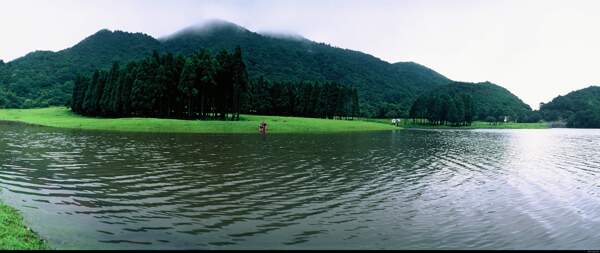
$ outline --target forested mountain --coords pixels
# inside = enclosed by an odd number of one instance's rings
[[[427,118],[431,117],[439,120],[444,117],[433,115],[427,115],[427,112],[443,112],[449,115],[442,115],[448,118],[453,117],[452,113],[448,111],[453,100],[459,102],[460,107],[472,102],[472,109],[466,108],[471,106],[466,106],[462,113],[470,113],[470,119],[476,120],[495,121],[499,121],[503,120],[504,116],[508,116],[511,120],[521,122],[534,122],[540,120],[528,105],[504,88],[490,82],[476,83],[454,82],[447,85],[441,86],[423,94],[416,100],[412,107],[411,117],[416,118]],[[468,96],[468,100],[473,100],[464,104],[465,99],[464,96]],[[455,122],[464,122],[457,119]]]
[[[540,108],[540,112],[543,118],[548,121],[563,121],[567,123],[567,127],[588,128],[596,128],[600,127],[600,87],[596,86],[590,86],[590,87],[568,93],[567,95],[555,97],[550,103],[541,104]]]
[[[213,50],[232,49],[238,44],[244,50],[250,78],[257,78],[261,76],[274,81],[297,81],[304,80],[327,81],[334,81],[356,86],[359,90],[364,101],[362,109],[367,116],[391,117],[406,116],[409,107],[415,97],[423,91],[450,82],[450,80],[436,72],[423,66],[410,62],[391,64],[370,55],[356,51],[334,47],[321,43],[316,43],[303,38],[295,37],[267,36],[251,32],[234,24],[223,22],[216,22],[209,27],[191,28],[185,29],[169,37],[161,39],[166,48],[174,52],[189,53],[197,50],[199,45]]]
[[[0,83],[4,89],[0,91],[0,107],[42,107],[50,105],[63,105],[68,102],[71,94],[72,82],[78,74],[87,74],[98,68],[110,67],[113,62],[118,61],[124,62],[135,59],[139,59],[148,56],[154,50],[162,50],[162,44],[150,36],[139,33],[129,33],[118,31],[113,32],[106,30],[101,30],[72,47],[58,52],[42,51],[37,51],[5,64],[4,72],[0,72]],[[3,92],[12,91],[17,98],[8,103],[2,103]]]
[[[438,86],[447,84],[450,80],[430,69],[412,62],[404,62],[392,64],[361,52],[333,47],[323,43],[317,43],[300,37],[270,36],[255,33],[234,24],[223,22],[214,22],[206,26],[188,28],[167,37],[157,40],[145,34],[103,30],[87,38],[73,47],[57,52],[40,51],[34,52],[6,64],[0,68],[0,107],[36,107],[67,104],[71,96],[73,81],[78,74],[89,74],[97,68],[109,69],[115,60],[123,64],[132,60],[138,60],[151,55],[152,50],[156,50],[161,53],[169,52],[186,56],[203,48],[209,49],[214,53],[222,49],[231,50],[240,45],[244,53],[244,57],[250,79],[264,78],[273,81],[295,82],[300,81],[333,81],[356,87],[361,95],[361,112],[363,116],[394,117],[408,115],[408,110],[414,99],[423,92]]]

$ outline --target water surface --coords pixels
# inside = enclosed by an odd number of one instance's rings
[[[78,131],[2,124],[0,131],[0,199],[23,212],[28,224],[55,248],[64,249],[598,249],[600,245],[597,229],[600,225],[600,131],[567,129],[519,130],[412,130],[389,132],[305,135],[211,135],[110,133],[93,131]]]

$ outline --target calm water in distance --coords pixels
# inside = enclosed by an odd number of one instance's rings
[[[20,210],[31,227],[57,249],[449,249],[600,249],[600,130],[553,129],[547,130],[414,130],[368,133],[299,135],[222,135],[134,134],[76,131],[2,124],[0,130],[0,199]]]

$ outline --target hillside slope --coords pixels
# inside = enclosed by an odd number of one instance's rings
[[[125,62],[145,57],[155,50],[163,50],[160,42],[146,34],[115,31],[101,30],[83,40],[73,47],[56,52],[46,51],[36,51],[5,64],[4,71],[0,70],[0,107],[42,107],[54,105],[64,105],[70,98],[72,86],[71,81],[79,74],[89,74],[95,69],[108,67],[115,61]],[[2,97],[7,97],[7,93],[13,93],[16,97],[9,103],[2,103]]]
[[[512,120],[523,121],[529,121],[528,118],[532,112],[531,107],[524,102],[505,88],[489,82],[477,83],[454,82],[447,85],[441,86],[423,94],[423,96],[437,96],[446,95],[453,96],[457,94],[462,95],[470,95],[474,106],[474,120],[484,120],[489,117],[495,118],[509,116]]]
[[[334,47],[299,37],[262,35],[231,23],[219,21],[202,26],[186,28],[168,37],[157,39],[141,33],[101,30],[72,47],[58,52],[41,51],[35,52],[0,66],[0,107],[39,107],[65,104],[70,97],[72,81],[77,74],[87,74],[95,68],[108,68],[115,60],[123,63],[150,55],[153,50],[187,55],[203,48],[209,48],[214,53],[223,49],[231,50],[238,45],[242,48],[250,77],[255,78],[262,76],[268,79],[281,81],[306,80],[321,80],[336,81],[358,88],[362,102],[362,112],[364,116],[405,116],[413,100],[421,93],[435,87],[449,83],[449,79],[434,71],[416,63],[406,62],[392,64],[367,54],[356,51]]]
[[[562,96],[558,96],[551,101],[540,106],[540,112],[545,120],[550,121],[565,121],[568,127],[587,128],[600,128],[600,87],[596,86],[591,86],[586,88],[574,91]]]

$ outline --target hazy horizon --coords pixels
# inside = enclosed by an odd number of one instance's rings
[[[157,38],[166,36],[188,26],[214,19],[229,21],[256,32],[296,34],[311,40],[367,53],[391,63],[411,61],[424,65],[453,80],[471,82],[489,81],[505,87],[535,109],[542,102],[547,102],[559,95],[600,83],[600,72],[596,71],[594,64],[600,53],[600,48],[593,46],[600,41],[600,35],[592,33],[600,18],[595,14],[600,8],[600,1],[570,1],[569,3],[556,1],[483,1],[464,0],[454,1],[429,0],[421,1],[339,1],[273,1],[267,0],[245,1],[149,1],[131,0],[127,1],[27,0],[23,1],[4,1],[0,16],[4,37],[0,42],[0,58],[7,62],[37,50],[57,51],[70,47],[102,28],[145,33]]]

